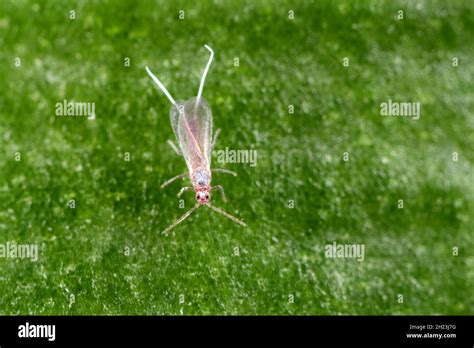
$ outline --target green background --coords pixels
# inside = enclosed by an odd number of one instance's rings
[[[474,154],[473,75],[474,4],[470,1],[167,1],[0,1],[0,243],[39,243],[39,260],[0,258],[0,314],[318,314],[474,314],[473,187]],[[237,178],[215,173],[212,184],[223,184],[229,201],[226,205],[216,195],[214,204],[245,220],[249,227],[243,228],[204,207],[178,227],[170,238],[159,233],[183,212],[176,197],[181,181],[161,191],[160,184],[171,176],[185,172],[185,163],[165,143],[174,136],[169,122],[170,104],[143,69],[147,64],[178,100],[196,96],[200,77],[208,58],[204,43],[216,51],[203,94],[213,108],[214,128],[223,128],[215,149],[257,149],[257,167],[230,163],[223,166],[240,174]],[[55,116],[55,104],[64,100],[96,103],[97,120]],[[421,102],[421,119],[379,116],[381,101]],[[324,245],[333,243],[365,245],[365,261],[325,258]],[[194,203],[192,192],[185,197],[187,209]],[[67,207],[70,199],[77,201],[75,210]],[[69,10],[76,10],[76,20],[69,19]],[[402,21],[396,18],[399,9],[405,11]],[[459,67],[452,66],[453,56],[459,58]],[[124,67],[125,57],[131,58],[131,67]],[[342,66],[344,56],[350,59],[349,67]],[[343,162],[343,152],[348,152],[351,160]],[[185,11],[185,20],[178,19],[180,9]],[[290,10],[295,11],[294,21],[287,18]],[[14,66],[16,57],[21,57],[21,67]],[[15,161],[15,152],[21,152],[21,161]],[[453,256],[453,247],[459,247],[459,256]],[[234,58],[239,57],[240,67],[234,67]],[[130,153],[131,161],[123,160],[126,152]],[[400,198],[405,208],[396,207]],[[290,103],[296,111],[288,114]]]

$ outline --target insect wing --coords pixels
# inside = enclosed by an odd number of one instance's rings
[[[178,124],[180,112],[184,113],[184,110],[186,102],[181,100],[177,100],[175,106],[173,106],[170,112],[170,119],[171,125],[179,146],[180,142],[178,131]]]
[[[210,170],[211,150],[212,122],[212,112],[207,102],[202,98],[192,98],[184,104],[178,103],[178,110],[175,106],[171,113],[171,122],[181,150],[186,161],[189,170],[192,172],[198,167],[203,167]]]

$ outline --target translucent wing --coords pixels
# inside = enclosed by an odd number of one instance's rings
[[[180,144],[178,132],[178,124],[180,109],[184,114],[184,109],[186,102],[187,101],[179,100],[176,103],[172,108],[170,112],[170,119],[172,128],[178,143],[178,147],[180,147]]]
[[[173,107],[170,114],[170,118],[172,127],[190,172],[194,172],[197,167],[203,167],[210,171],[211,151],[212,121],[212,112],[207,102],[202,97],[198,99],[195,97],[185,102],[178,101],[176,106]]]

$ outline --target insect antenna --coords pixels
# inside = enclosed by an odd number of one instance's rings
[[[173,98],[165,87],[157,77],[152,73],[148,67],[149,66],[146,66],[146,70],[149,75],[162,91],[167,97],[174,106],[178,109],[179,109],[177,104]]]
[[[188,217],[199,207],[199,203],[198,202],[195,206],[190,209],[185,213],[178,219],[165,229],[162,233],[163,234],[168,234],[171,229],[172,229]]]
[[[202,76],[198,92],[197,97],[198,103],[202,95],[202,91],[204,86],[205,79],[207,75],[208,71],[213,60],[214,54],[213,50],[207,45],[203,46],[211,53],[210,57]]]
[[[206,206],[217,212],[223,215],[233,221],[239,224],[244,227],[246,227],[246,224],[242,221],[238,219],[232,215],[224,211],[217,207],[213,206],[209,204],[205,204],[208,205]]]

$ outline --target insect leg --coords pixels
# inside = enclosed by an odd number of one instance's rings
[[[199,207],[199,203],[198,202],[195,206],[190,209],[178,219],[165,229],[162,233],[162,234],[166,234],[177,225],[187,218],[191,213]]]
[[[182,156],[182,153],[177,147],[171,140],[167,140],[168,145],[180,156]]]
[[[241,225],[242,226],[246,227],[246,224],[242,221],[238,219],[230,214],[216,207],[209,204],[206,204],[208,207],[217,212],[223,215],[233,221]]]
[[[161,185],[161,188],[163,188],[170,184],[176,180],[183,178],[185,178],[188,174],[189,173],[185,173],[178,175],[168,180]]]
[[[211,150],[214,149],[215,144],[218,136],[221,131],[220,127],[219,129],[217,129],[214,135],[211,145]]]
[[[191,190],[193,190],[193,187],[182,187],[178,194],[176,195],[179,197],[185,192]]]
[[[228,202],[227,201],[222,185],[219,185],[211,187],[211,190],[217,190],[221,191],[221,195],[224,202]]]
[[[214,168],[213,170],[212,168],[212,172],[220,173],[224,173],[229,174],[235,176],[237,176],[237,173],[226,169],[220,168]]]

